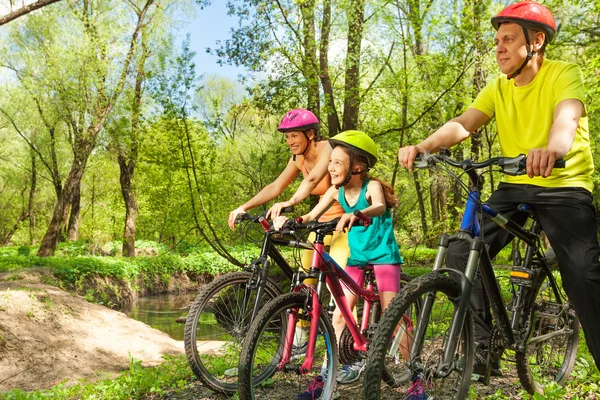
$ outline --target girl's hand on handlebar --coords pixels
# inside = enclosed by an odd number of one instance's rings
[[[398,160],[401,166],[408,169],[411,173],[414,169],[414,162],[417,154],[425,153],[426,149],[419,145],[413,146],[406,146],[399,149],[398,154]]]
[[[358,218],[354,215],[351,213],[346,213],[341,216],[338,223],[336,227],[336,231],[341,232],[347,230],[345,229],[350,230],[352,226]]]
[[[265,216],[268,219],[272,219],[273,221],[282,214],[282,210],[289,207],[293,207],[293,204],[289,201],[285,201],[287,202],[282,202],[276,203],[269,209]]]
[[[281,230],[284,225],[288,220],[289,219],[285,216],[282,215],[277,217],[272,220],[272,226],[274,230]]]
[[[239,207],[238,207],[229,214],[228,223],[229,226],[231,230],[235,229],[236,222],[236,218],[240,215],[246,213],[246,212],[243,208]]]

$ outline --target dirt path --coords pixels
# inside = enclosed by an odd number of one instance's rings
[[[163,354],[183,354],[183,343],[173,340],[165,334],[142,323],[129,318],[123,313],[90,303],[81,297],[61,290],[45,283],[51,275],[47,270],[38,269],[0,273],[0,391],[15,388],[33,390],[51,387],[66,379],[101,377],[104,373],[113,373],[127,369],[129,365],[129,355],[138,360],[146,367],[161,364]]]

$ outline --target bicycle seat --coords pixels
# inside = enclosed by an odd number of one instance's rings
[[[357,267],[361,270],[370,271],[372,271],[374,270],[374,266],[372,264],[368,264],[366,265],[362,265]]]

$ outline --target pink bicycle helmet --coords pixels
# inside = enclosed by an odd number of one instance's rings
[[[282,119],[277,129],[281,132],[298,131],[306,131],[313,128],[318,133],[319,123],[319,119],[310,111],[302,108],[298,108],[287,112]]]

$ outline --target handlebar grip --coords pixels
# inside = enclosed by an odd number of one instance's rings
[[[368,226],[372,223],[372,219],[364,214],[363,212],[359,210],[355,210],[353,213],[354,217],[355,216],[362,221],[364,226]]]
[[[289,213],[293,212],[294,210],[294,206],[290,206],[283,208],[280,213],[282,214]]]
[[[560,168],[558,169],[566,168],[566,161],[563,159],[559,159],[561,160],[556,160],[553,168]]]
[[[242,222],[251,218],[250,214],[249,214],[246,212],[238,214],[235,218],[234,223],[236,225]]]

